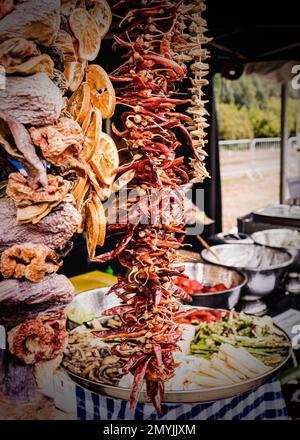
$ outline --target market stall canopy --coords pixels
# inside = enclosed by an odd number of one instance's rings
[[[296,2],[290,0],[277,4],[269,0],[263,2],[256,0],[249,2],[238,2],[231,0],[224,2],[216,0],[210,0],[207,4],[206,18],[208,23],[209,33],[214,39],[211,43],[211,48],[214,71],[223,71],[226,64],[236,64],[236,70],[243,70],[243,66],[248,63],[252,63],[252,73],[254,63],[270,61],[280,61],[282,65],[289,61],[300,60],[300,21],[296,9]],[[278,62],[270,70],[278,70]]]

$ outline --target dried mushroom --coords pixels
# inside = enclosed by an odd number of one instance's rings
[[[54,63],[48,54],[41,54],[36,45],[33,41],[29,41],[23,38],[12,38],[0,44],[0,64],[4,67],[7,74],[17,73],[30,75],[31,74],[42,72],[46,73],[52,79],[53,73]]]
[[[25,278],[32,282],[39,282],[43,280],[46,274],[55,273],[62,264],[59,260],[54,250],[50,248],[46,245],[41,243],[25,243],[13,246],[2,253],[0,263],[0,270],[4,278]]]

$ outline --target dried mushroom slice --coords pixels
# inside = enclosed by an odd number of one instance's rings
[[[0,147],[4,148],[7,154],[8,154],[12,157],[19,160],[25,160],[24,155],[20,153],[20,152],[16,147],[14,143],[9,129],[7,124],[1,119],[0,120]]]
[[[32,282],[39,282],[43,280],[46,274],[49,274],[57,272],[62,263],[58,258],[54,250],[50,248],[46,245],[41,243],[35,243],[27,242],[29,243],[17,244],[7,249],[2,253],[0,263],[0,270],[4,278],[25,278]]]
[[[27,40],[23,38],[12,38],[5,41],[0,44],[0,64],[4,67],[7,74],[12,74],[17,73],[30,75],[35,73],[44,72],[51,78],[53,77],[54,69],[54,63],[48,54],[41,54],[35,43],[32,41]]]
[[[55,46],[59,47],[62,50],[64,57],[65,62],[72,62],[77,60],[77,55],[74,47],[74,43],[73,38],[69,33],[62,29],[60,29],[57,35],[55,42]]]
[[[55,176],[48,173],[48,185],[35,188],[30,187],[28,179],[19,172],[15,173],[11,173],[8,180],[7,191],[7,195],[14,200],[17,205],[25,200],[36,203],[51,202],[62,201],[71,188],[71,183],[60,176]]]
[[[24,63],[6,68],[6,73],[9,74],[17,73],[30,75],[37,73],[45,73],[51,78],[53,78],[54,72],[54,64],[52,60],[49,55],[44,54],[31,58]]]
[[[38,203],[40,204],[35,204],[24,207],[18,208],[17,211],[17,222],[22,223],[26,223],[31,222],[32,219],[45,213],[48,211],[49,205],[48,203]]]
[[[70,118],[65,117],[61,117],[56,124],[41,127],[37,128],[33,127],[29,130],[33,143],[40,148],[45,159],[54,165],[59,166],[78,167],[84,167],[84,164],[79,155],[83,147],[84,137],[80,126],[77,122]]]

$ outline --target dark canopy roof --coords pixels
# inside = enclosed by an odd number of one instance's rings
[[[275,60],[300,60],[300,17],[298,4],[298,0],[283,0],[279,1],[261,0],[242,0],[238,1],[228,0],[207,0],[207,10],[205,14],[208,24],[209,34],[215,38],[212,44],[212,52],[215,57],[223,59],[233,55],[244,63],[251,62]]]

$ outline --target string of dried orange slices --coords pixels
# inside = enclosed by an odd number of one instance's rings
[[[106,0],[62,0],[61,9],[65,24],[59,33],[55,44],[59,45],[63,51],[66,61],[64,73],[68,91],[73,93],[67,103],[66,113],[72,117],[81,127],[84,137],[83,157],[86,163],[86,175],[77,179],[72,190],[72,194],[76,202],[76,207],[82,216],[82,222],[77,233],[82,233],[86,228],[88,254],[90,259],[94,258],[97,245],[103,246],[106,234],[106,218],[102,202],[108,199],[113,190],[114,175],[113,171],[119,166],[118,150],[112,138],[102,131],[102,120],[109,118],[113,115],[116,103],[115,92],[109,77],[103,68],[96,64],[87,64],[97,57],[102,40],[108,31],[111,24],[112,16],[110,8]]]

